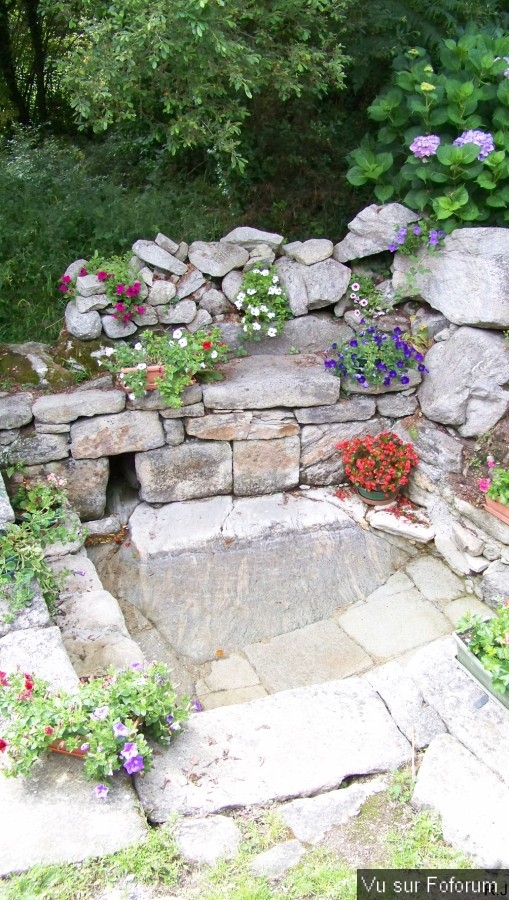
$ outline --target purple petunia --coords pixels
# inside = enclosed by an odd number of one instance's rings
[[[440,144],[440,137],[436,135],[425,135],[416,137],[410,145],[410,149],[416,158],[423,158],[430,157],[436,154],[437,149]]]
[[[102,720],[106,719],[109,713],[109,706],[102,706],[104,707],[99,707],[95,709],[95,711],[91,714],[91,718],[95,720]]]
[[[128,774],[131,775],[144,769],[144,761],[142,755],[137,755],[132,757],[128,758],[124,764],[124,767]]]
[[[120,756],[127,761],[137,756],[138,756],[138,749],[136,743],[132,742],[126,742],[123,748],[120,752]]]
[[[469,130],[462,133],[457,139],[453,141],[453,146],[462,146],[466,144],[473,143],[480,147],[480,151],[477,157],[478,161],[484,161],[487,157],[495,148],[493,137],[490,133],[477,130]]]
[[[129,734],[129,730],[124,724],[120,722],[115,722],[112,727],[115,737],[127,737]]]
[[[109,792],[108,786],[104,784],[100,784],[96,786],[94,792],[96,797],[100,799],[106,799]]]

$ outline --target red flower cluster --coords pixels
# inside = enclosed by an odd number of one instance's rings
[[[19,700],[32,700],[32,692],[34,687],[34,683],[30,674],[24,673],[25,682],[24,683],[25,690],[18,697]],[[0,670],[0,686],[5,687],[9,687],[10,685],[6,673]],[[4,752],[8,746],[8,744],[4,739],[0,738],[0,752]]]
[[[353,484],[370,491],[382,491],[386,493],[394,493],[407,482],[410,471],[419,461],[412,444],[403,442],[399,436],[392,432],[385,431],[373,437],[369,435],[339,442],[335,447],[342,451],[345,473]]]

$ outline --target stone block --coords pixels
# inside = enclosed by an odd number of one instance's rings
[[[299,480],[300,439],[296,436],[269,440],[233,441],[233,491],[236,496],[251,496],[261,494],[268,494],[297,487]]]
[[[36,400],[32,408],[33,414],[40,423],[53,424],[68,423],[80,417],[89,417],[122,411],[125,407],[125,393],[120,390],[91,390],[83,391],[79,390],[71,393],[50,395],[41,397]]]
[[[223,238],[222,242],[212,242],[194,241],[189,248],[189,261],[201,272],[216,277],[222,277],[232,270],[242,268],[249,258],[248,252],[238,244],[227,242]]]
[[[125,453],[151,450],[162,446],[165,442],[162,425],[156,412],[128,410],[114,415],[100,415],[89,421],[75,422],[71,428],[71,452],[74,459],[92,459]]]
[[[33,416],[32,411],[33,395],[29,393],[24,392],[11,395],[7,395],[0,398],[0,429],[5,430],[18,428],[29,423]]]
[[[52,434],[22,431],[19,436],[6,450],[6,460],[4,464],[13,465],[19,462],[27,466],[37,465],[63,459],[69,456],[70,448],[67,434]]]
[[[187,272],[187,266],[173,255],[153,241],[139,240],[133,244],[132,250],[141,261],[165,272],[169,272],[180,276]]]
[[[199,442],[172,447],[167,446],[158,450],[135,454],[136,473],[140,483],[140,496],[144,501],[156,503],[167,503],[231,493],[232,487],[232,453],[229,443],[217,441],[213,443]]]

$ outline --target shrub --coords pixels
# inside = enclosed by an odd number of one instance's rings
[[[450,232],[456,225],[487,222],[491,225],[503,225],[509,223],[509,35],[468,30],[457,41],[450,39],[443,41],[436,72],[423,48],[412,49],[395,60],[392,83],[368,109],[369,117],[380,125],[375,139],[365,138],[358,149],[350,154],[347,178],[355,187],[373,183],[376,197],[381,203],[397,198],[411,208],[433,216]]]

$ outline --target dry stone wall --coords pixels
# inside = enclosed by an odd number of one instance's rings
[[[359,327],[348,290],[352,271],[370,273],[370,256],[385,252],[397,226],[413,221],[415,215],[398,204],[368,207],[350,224],[348,236],[337,245],[323,238],[285,244],[283,236],[247,227],[236,228],[218,242],[177,243],[162,235],[132,245],[145,299],[146,313],[125,324],[114,318],[97,276],[77,274],[84,260],[75,261],[67,271],[76,282],[76,292],[66,309],[65,322],[70,336],[84,340],[127,338],[145,326],[185,327],[192,332],[211,323],[220,327],[229,346],[238,348],[242,329],[235,301],[245,270],[275,262],[293,314],[280,336],[247,346],[249,355],[222,365],[223,382],[188,387],[180,409],[169,409],[156,391],[137,401],[115,386],[110,375],[102,375],[78,388],[42,395],[38,390],[0,395],[0,441],[4,463],[23,462],[31,476],[52,472],[66,478],[70,497],[84,521],[94,521],[114,511],[107,497],[112,468],[123,473],[140,500],[148,504],[181,503],[219,496],[242,498],[337,485],[345,475],[335,445],[340,440],[390,427],[414,443],[421,460],[408,492],[426,515],[421,538],[399,521],[393,537],[431,541],[457,572],[477,574],[497,560],[507,569],[509,527],[452,495],[446,478],[463,470],[463,440],[478,436],[507,421],[509,402],[509,352],[503,329],[509,328],[509,229],[460,229],[447,238],[440,252],[425,257],[410,280],[408,258],[395,256],[393,280],[382,286],[389,298],[399,289],[398,304],[376,322],[383,331],[398,327],[416,333],[424,326],[432,343],[424,358],[430,374],[413,373],[410,382],[396,390],[342,383],[323,368],[324,350],[351,337]],[[482,552],[467,550],[453,526],[458,523],[479,538]],[[390,534],[379,513],[372,514],[372,527]],[[509,454],[498,463],[509,465]]]

